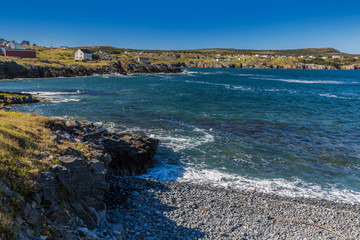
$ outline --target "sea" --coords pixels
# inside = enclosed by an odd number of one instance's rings
[[[105,124],[112,131],[144,134],[161,140],[156,157],[155,167],[140,177],[166,181],[190,182],[200,184],[208,184],[246,191],[256,188],[258,192],[273,193],[286,196],[317,198],[350,203],[360,203],[360,71],[326,70],[243,69],[187,69],[179,74],[150,74],[104,75],[68,78],[0,80],[0,90],[24,92],[51,99],[51,101],[32,104],[12,106],[13,110],[69,119],[84,120]]]

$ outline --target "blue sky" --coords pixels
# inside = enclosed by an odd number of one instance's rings
[[[93,1],[68,1],[23,1],[15,0],[2,2],[2,9],[10,9],[0,12],[0,38],[13,39],[20,41],[26,39],[39,45],[72,46],[107,45],[126,48],[153,49],[186,49],[211,48],[266,49],[288,49],[312,47],[333,47],[348,53],[360,53],[360,1],[318,1],[314,0],[292,1],[266,1],[262,0],[254,1],[189,1],[144,1],[140,0],[118,1],[113,0]]]

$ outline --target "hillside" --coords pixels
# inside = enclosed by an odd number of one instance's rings
[[[139,49],[119,48],[108,46],[83,46],[75,48],[87,48],[94,51],[104,51],[109,53],[118,54],[126,52],[134,52],[157,53],[185,53],[208,54],[245,54],[249,55],[254,54],[266,54],[277,55],[298,56],[303,55],[326,56],[330,56],[335,54],[344,55],[353,55],[351,54],[343,53],[336,49],[332,48],[308,48],[296,49],[274,50],[265,50],[243,49],[223,48],[201,49],[177,50],[155,50]]]

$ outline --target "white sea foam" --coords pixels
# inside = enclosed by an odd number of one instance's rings
[[[263,89],[263,91],[268,92],[281,92],[294,93],[298,93],[298,91],[287,89]]]
[[[228,89],[235,90],[250,91],[254,90],[253,89],[249,87],[241,86],[230,86],[232,87],[227,87]]]
[[[273,75],[269,75],[257,74],[233,74],[233,76],[239,76],[254,77],[273,77]]]
[[[81,99],[67,98],[54,98],[50,99],[50,102],[54,103],[58,103],[71,102],[77,102],[81,101]]]
[[[188,75],[195,74],[199,73],[200,72],[192,71],[185,70],[180,73],[182,74]]]
[[[208,85],[223,86],[227,88],[229,88],[232,86],[229,84],[215,83],[200,81],[195,81],[185,80],[185,82],[190,83],[204,84]]]
[[[252,179],[233,174],[225,173],[218,170],[198,169],[191,167],[185,167],[181,177],[176,180],[180,182],[190,182],[200,184],[209,184],[217,186],[229,187],[240,190],[250,190],[256,187],[258,192],[271,193],[275,193],[283,196],[298,197],[305,197],[325,199],[327,200],[354,203],[360,203],[360,193],[351,190],[343,189],[343,190],[333,187],[325,189],[318,185],[307,183],[298,179],[291,181],[285,180],[280,178],[267,180],[263,179]]]
[[[45,96],[51,96],[68,95],[74,95],[82,93],[81,89],[76,91],[66,92],[55,92],[41,91],[25,92],[22,93],[28,93],[32,95]]]
[[[178,152],[187,149],[192,149],[206,143],[213,142],[214,140],[214,136],[207,132],[206,130],[194,127],[193,132],[194,132],[198,133],[194,136],[187,136],[181,132],[173,134],[170,137],[168,133],[159,130],[155,132],[157,133],[153,133],[149,136],[160,139],[162,145],[173,150],[174,152]]]
[[[312,80],[294,79],[287,79],[271,78],[267,78],[251,77],[251,79],[262,80],[279,81],[294,83],[312,84],[359,84],[359,82],[347,82],[339,81],[321,80]]]
[[[332,98],[347,99],[354,99],[352,98],[351,98],[339,96],[333,94],[327,93],[323,93],[325,94],[319,94],[319,96]]]

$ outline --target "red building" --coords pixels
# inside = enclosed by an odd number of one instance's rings
[[[4,56],[7,57],[12,57],[29,58],[36,58],[36,50],[20,49],[4,49]]]

